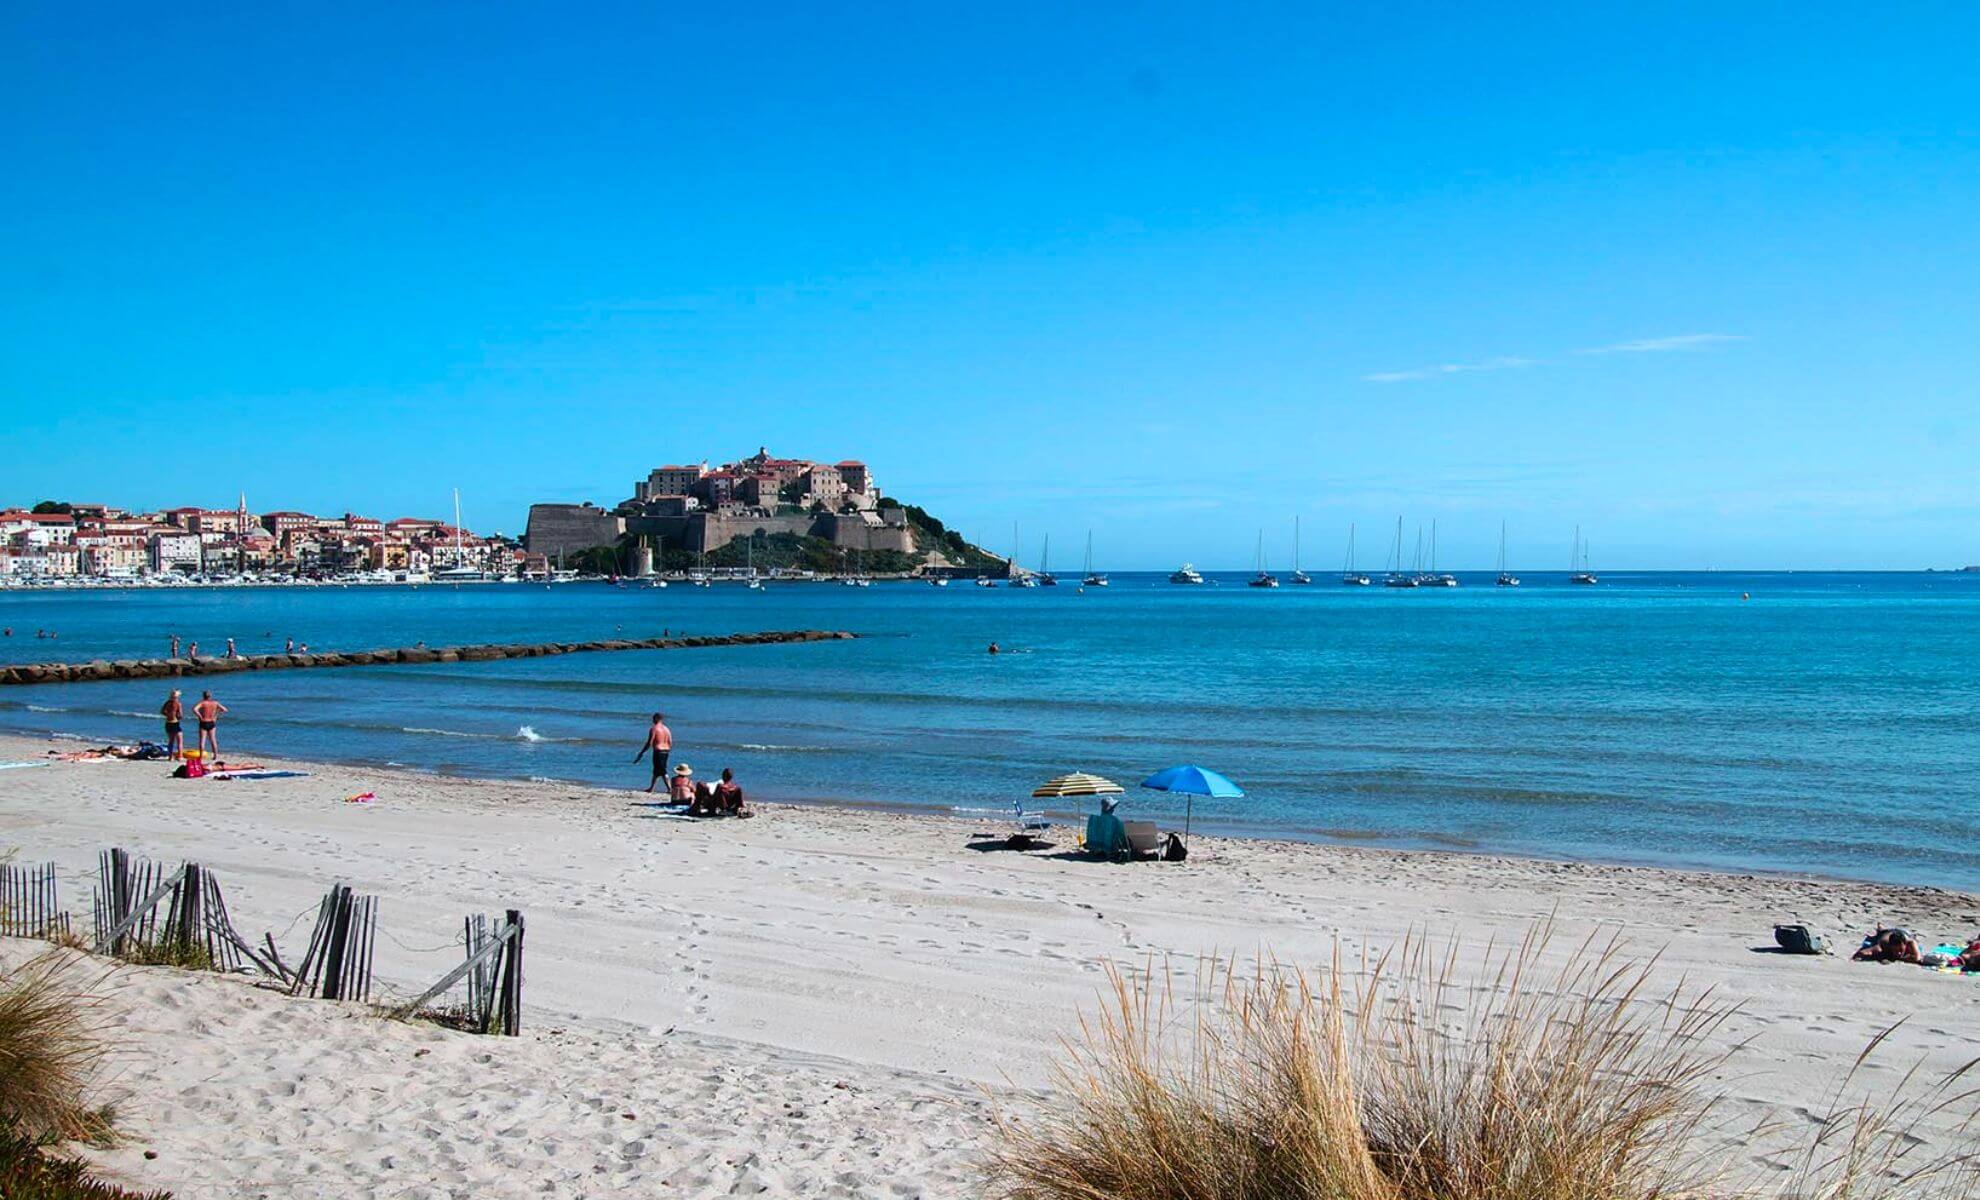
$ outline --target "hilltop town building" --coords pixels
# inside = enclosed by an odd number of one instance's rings
[[[532,506],[524,542],[529,552],[550,556],[618,543],[623,536],[632,535],[648,553],[671,549],[700,553],[716,550],[740,538],[786,534],[821,538],[845,550],[918,552],[904,509],[881,506],[879,489],[866,465],[854,459],[833,463],[772,456],[762,447],[756,455],[712,469],[705,464],[660,466],[634,484],[632,496],[608,511],[592,505],[542,504]]]

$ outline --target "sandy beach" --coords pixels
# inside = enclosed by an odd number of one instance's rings
[[[629,791],[468,780],[336,765],[287,763],[307,778],[174,781],[163,764],[108,761],[0,771],[0,848],[61,866],[64,902],[86,922],[97,851],[115,845],[162,860],[196,859],[217,873],[242,932],[270,931],[296,957],[323,889],[338,879],[382,898],[381,992],[410,996],[457,962],[460,919],[469,913],[521,908],[530,925],[524,1038],[482,1038],[379,1020],[355,1006],[291,1000],[237,979],[120,967],[105,984],[127,1036],[110,1082],[125,1141],[90,1155],[116,1178],[192,1196],[587,1196],[639,1185],[666,1194],[967,1196],[988,1104],[1036,1090],[1113,962],[1190,979],[1207,957],[1269,955],[1304,966],[1395,946],[1412,933],[1457,942],[1469,961],[1553,918],[1555,959],[1588,936],[1615,933],[1658,962],[1657,980],[1712,988],[1742,1008],[1717,1036],[1752,1043],[1723,1074],[1722,1138],[1759,1164],[1781,1161],[1780,1145],[1742,1132],[1767,1121],[1804,1134],[1838,1078],[1879,1029],[1904,1026],[1858,1083],[1882,1089],[1919,1062],[1930,1078],[1980,1056],[1980,981],[1846,961],[1858,935],[1880,922],[1908,925],[1927,942],[1968,938],[1980,927],[1980,897],[1930,889],[1200,837],[1187,864],[1106,865],[1072,856],[1073,830],[1042,851],[1004,851],[995,820],[772,805],[751,821],[689,822]],[[1844,953],[1819,959],[1756,952],[1781,920],[1808,922]],[[77,743],[0,738],[0,760],[33,761]]]

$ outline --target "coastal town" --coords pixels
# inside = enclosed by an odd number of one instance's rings
[[[406,516],[386,520],[349,511],[333,516],[286,509],[255,513],[241,495],[233,508],[179,507],[137,512],[104,504],[49,501],[0,511],[0,587],[116,586],[312,582],[421,584],[426,582],[567,581],[586,576],[795,577],[1005,572],[1011,564],[971,545],[928,513],[883,497],[864,462],[779,458],[763,451],[713,469],[706,463],[660,466],[633,483],[631,495],[608,510],[591,504],[533,504],[522,539],[472,532],[454,521]]]
[[[479,535],[443,520],[411,517],[384,520],[351,512],[326,517],[293,510],[252,513],[243,497],[232,510],[187,506],[154,511],[129,511],[103,504],[43,502],[30,509],[0,510],[0,585],[120,584],[349,578],[372,582],[418,582],[439,578],[549,577],[552,567],[543,556],[529,554],[511,538]]]

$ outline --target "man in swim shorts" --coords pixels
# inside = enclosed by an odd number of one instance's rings
[[[159,711],[164,721],[164,728],[170,759],[176,761],[183,757],[183,738],[182,729],[183,707],[180,690],[173,689]]]
[[[217,725],[218,717],[229,710],[213,698],[210,691],[203,691],[201,701],[194,706],[194,714],[198,722],[200,751],[208,754],[208,765],[218,760]]]
[[[650,752],[652,756],[652,773],[646,792],[652,793],[665,775],[671,750],[671,732],[664,722],[664,713],[656,712],[652,714],[651,725],[640,750],[633,761],[637,762]]]

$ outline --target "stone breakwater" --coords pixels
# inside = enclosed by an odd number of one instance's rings
[[[212,657],[29,664],[0,667],[0,686],[105,680],[213,675],[264,670],[482,661],[539,657],[573,653],[645,650],[663,650],[847,640],[856,636],[844,631],[796,630],[707,636],[522,644],[493,644],[385,649],[367,651],[246,655],[234,658]]]

